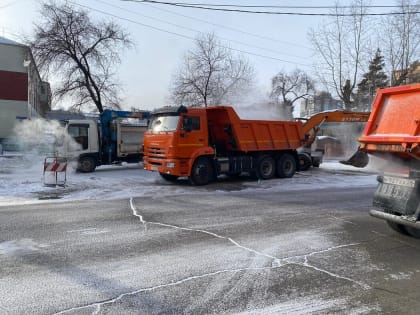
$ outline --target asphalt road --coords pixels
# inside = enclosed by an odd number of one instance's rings
[[[156,196],[110,201],[88,201],[17,206],[0,208],[0,314],[337,314],[418,314],[420,306],[418,287],[420,280],[420,240],[397,234],[388,228],[385,223],[368,215],[374,188],[338,188],[330,190],[311,190],[276,193],[241,194],[234,191],[227,194],[203,193],[185,185],[192,192],[186,195]]]

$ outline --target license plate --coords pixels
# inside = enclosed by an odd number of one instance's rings
[[[156,166],[152,166],[151,169],[153,171],[157,171],[158,169],[158,167]]]

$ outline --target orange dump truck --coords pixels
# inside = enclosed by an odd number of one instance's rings
[[[369,113],[355,113],[343,111],[334,111],[317,114],[304,122],[300,121],[281,121],[247,120],[240,119],[232,107],[226,106],[220,106],[187,108],[182,106],[179,107],[166,107],[152,113],[148,131],[144,135],[144,169],[159,172],[162,177],[169,181],[174,181],[179,177],[188,177],[193,184],[200,185],[207,184],[221,174],[236,176],[245,171],[261,179],[269,179],[275,176],[285,178],[292,177],[300,165],[297,149],[312,142],[320,124],[325,121],[356,122],[368,121]]]
[[[360,139],[360,150],[383,159],[387,164],[383,175],[378,176],[378,186],[374,196],[373,204],[375,208],[370,211],[371,216],[385,219],[391,228],[401,233],[405,233],[420,238],[420,84],[395,87],[378,90],[373,106],[371,115]]]

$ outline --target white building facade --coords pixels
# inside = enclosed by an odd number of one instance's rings
[[[42,81],[32,55],[30,48],[27,46],[2,37],[0,37],[0,141],[12,136],[13,131],[15,124],[22,120],[40,117],[44,117],[47,111],[51,110],[51,92],[49,83]]]

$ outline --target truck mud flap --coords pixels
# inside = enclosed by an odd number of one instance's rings
[[[410,217],[400,216],[388,213],[373,209],[372,208],[369,212],[371,216],[389,221],[406,226],[409,226],[418,229],[420,229],[420,221],[417,221],[414,217]]]

